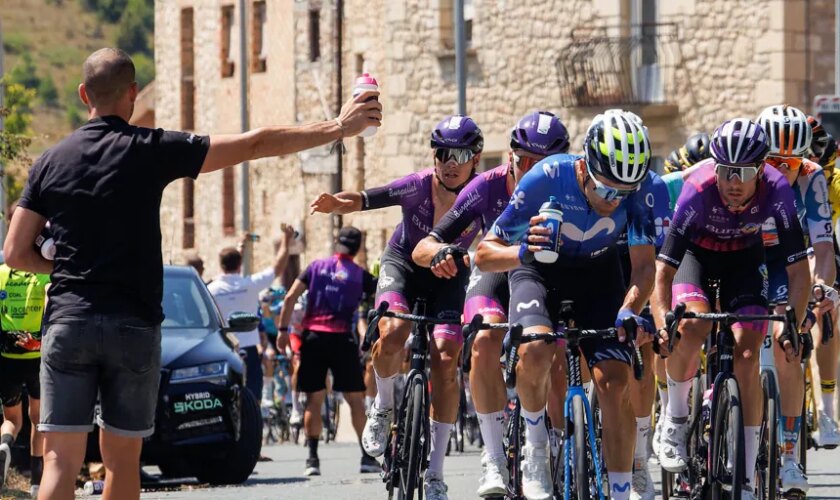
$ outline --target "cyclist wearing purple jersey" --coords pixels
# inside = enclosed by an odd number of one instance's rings
[[[799,317],[803,317],[808,298],[810,279],[802,230],[796,215],[793,194],[789,184],[777,170],[765,167],[764,160],[769,148],[766,134],[757,124],[747,119],[736,119],[723,123],[715,132],[711,141],[712,158],[701,162],[695,172],[686,178],[671,226],[657,263],[655,290],[651,301],[657,328],[664,328],[666,311],[678,302],[686,303],[688,311],[706,313],[711,309],[709,280],[719,280],[720,307],[725,312],[754,313],[761,314],[767,311],[768,277],[762,241],[761,226],[768,218],[774,218],[778,230],[779,246],[785,257],[790,287],[790,302]],[[677,472],[684,470],[689,458],[686,451],[688,399],[692,378],[698,368],[700,348],[711,330],[709,321],[692,321],[681,323],[682,340],[666,362],[669,395],[659,451],[660,464],[668,471]],[[745,430],[745,471],[755,470],[762,406],[762,392],[759,379],[758,361],[766,322],[735,322],[735,374],[741,392]],[[742,490],[742,498],[755,498],[753,481],[748,473],[747,483]],[[794,353],[789,341],[784,340],[785,356],[793,360]]]
[[[439,278],[453,278],[458,274],[456,259],[469,259],[465,248],[453,244],[457,237],[472,224],[480,222],[485,233],[507,206],[514,188],[520,179],[536,163],[548,156],[567,152],[569,147],[568,132],[560,120],[550,112],[538,111],[522,117],[511,131],[509,162],[481,174],[471,181],[458,196],[453,206],[434,228],[415,248],[412,256],[416,264],[427,267]],[[478,333],[472,348],[472,369],[470,373],[470,385],[485,446],[482,457],[483,473],[477,494],[481,497],[505,495],[508,480],[503,437],[503,411],[507,401],[507,395],[498,361],[505,330],[486,330]],[[467,289],[464,310],[464,320],[468,322],[475,314],[481,314],[486,322],[506,322],[509,298],[507,272],[483,272],[473,265]],[[559,400],[554,406],[557,412],[551,415],[552,422],[563,423],[562,407]]]
[[[483,136],[475,122],[469,116],[455,115],[446,118],[437,125],[431,135],[431,143],[434,167],[410,174],[387,185],[358,192],[322,193],[310,204],[313,212],[344,214],[398,205],[402,207],[402,219],[382,256],[375,303],[387,301],[392,311],[408,313],[417,299],[426,299],[428,316],[457,318],[450,324],[434,327],[434,341],[431,345],[431,381],[432,389],[430,451],[429,463],[424,480],[425,496],[430,500],[447,499],[447,488],[443,480],[443,462],[450,433],[457,415],[459,394],[456,378],[457,364],[463,340],[460,322],[468,273],[465,265],[453,280],[439,279],[429,270],[416,265],[411,259],[411,253],[418,242],[428,235],[434,226],[453,205],[457,195],[475,175],[483,144]],[[394,381],[398,373],[411,326],[410,322],[386,317],[380,321],[381,336],[372,353],[378,395],[368,413],[368,418],[362,438],[363,447],[370,455],[377,456],[384,454],[394,405]],[[467,248],[481,228],[479,222],[472,222],[455,237],[453,244]]]

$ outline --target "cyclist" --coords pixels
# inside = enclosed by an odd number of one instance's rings
[[[554,331],[560,300],[574,299],[578,323],[587,328],[603,328],[620,324],[624,318],[635,317],[641,342],[650,323],[638,316],[653,287],[655,226],[650,209],[666,200],[656,200],[649,176],[650,147],[647,131],[638,120],[624,113],[605,113],[594,118],[583,143],[585,156],[555,155],[542,160],[522,178],[506,208],[477,249],[476,264],[482,272],[510,272],[510,321],[523,325],[525,333],[548,333]],[[622,328],[622,339],[582,345],[603,410],[604,448],[612,498],[622,500],[630,498],[635,429],[629,391],[630,367],[633,351]],[[562,356],[556,345],[539,342],[523,345],[517,371],[517,389],[526,423],[526,443],[523,449],[523,494],[529,500],[553,497],[547,457],[548,436],[543,421],[549,386],[549,371],[554,355]],[[559,202],[564,214],[560,230],[559,260],[552,264],[534,263],[534,253],[543,249],[550,229],[541,225],[547,219],[537,213],[551,195]],[[628,230],[632,267],[630,286],[626,293],[616,243],[626,225]]]
[[[669,194],[669,214],[673,214],[676,202],[684,185],[684,177],[691,173],[697,163],[710,157],[709,145],[710,141],[709,135],[703,132],[691,135],[684,145],[673,151],[666,160],[664,167],[666,174],[661,177],[667,187]],[[663,422],[664,412],[668,399],[667,383],[664,359],[655,356],[654,361],[657,391],[660,399],[660,412],[657,416],[652,445],[654,455],[658,456],[659,444]],[[666,222],[670,225],[670,215]]]
[[[300,350],[302,343],[302,323],[304,312],[307,307],[308,291],[304,291],[294,305],[290,321],[288,335],[288,349],[291,353],[291,386],[292,410],[289,421],[291,426],[299,428],[303,423],[304,410],[300,398],[300,394],[297,389],[298,371],[300,364]],[[282,349],[279,341],[276,349]],[[282,338],[278,333],[278,340]]]
[[[803,112],[791,106],[781,105],[766,108],[759,116],[758,121],[769,138],[770,149],[766,161],[781,173],[792,187],[797,214],[803,229],[808,228],[806,243],[813,258],[813,289],[819,288],[826,299],[819,303],[815,311],[818,317],[815,328],[821,331],[821,316],[828,313],[832,318],[840,300],[833,286],[836,276],[831,215],[826,178],[820,166],[804,158],[812,142],[812,128]],[[780,380],[781,415],[783,419],[782,432],[782,467],[780,475],[783,492],[796,489],[806,493],[809,486],[796,454],[804,392],[804,375],[799,358],[788,363],[777,344],[774,351],[776,369]],[[767,220],[762,228],[769,279],[769,302],[781,314],[788,302],[788,282],[785,270],[785,256],[779,244],[775,222],[772,218]],[[776,325],[776,329],[781,333],[782,325]]]
[[[49,275],[19,271],[2,264],[0,268],[0,352],[0,400],[3,406],[4,421],[0,427],[0,490],[7,479],[11,458],[11,448],[23,425],[23,410],[22,399],[24,385],[28,396],[28,413],[32,425],[30,441],[30,465],[31,469],[30,490],[32,498],[37,498],[43,470],[44,438],[43,433],[38,431],[35,424],[40,420],[40,384],[39,373],[41,361],[41,323],[46,300],[46,289],[50,281]]]
[[[278,330],[282,336],[288,333],[294,305],[305,290],[309,291],[306,310],[304,314],[300,363],[297,380],[298,390],[308,394],[304,420],[309,457],[306,461],[305,475],[320,475],[320,466],[317,449],[322,429],[321,409],[326,395],[326,378],[328,369],[333,375],[333,390],[342,393],[351,410],[353,425],[360,439],[365,422],[363,376],[358,354],[358,345],[352,331],[355,327],[353,317],[365,291],[372,292],[375,280],[368,272],[353,262],[353,257],[358,253],[362,240],[362,232],[350,225],[340,229],[335,246],[335,254],[331,257],[313,261],[295,281],[284,299]],[[360,473],[381,471],[377,461],[362,450]]]
[[[813,436],[818,446],[840,446],[840,436],[836,419],[834,400],[836,389],[836,371],[840,354],[840,341],[838,333],[824,345],[821,340],[822,331],[817,331],[818,337],[815,342],[815,358],[818,366],[821,390],[821,408],[818,417],[818,429]],[[840,215],[840,176],[834,175],[834,170],[837,154],[837,145],[832,136],[826,132],[815,118],[809,116],[808,120],[812,127],[813,137],[809,153],[810,159],[823,167],[828,183],[828,196],[832,209],[831,219],[835,234],[834,248],[836,260],[840,261],[840,249],[837,245],[838,215]],[[840,284],[837,277],[833,287],[837,289]]]
[[[424,267],[430,267],[438,278],[450,279],[459,274],[455,259],[469,259],[465,249],[452,244],[462,232],[477,221],[486,232],[507,205],[516,184],[533,165],[548,156],[567,152],[569,147],[568,132],[558,117],[546,111],[537,111],[522,117],[512,129],[508,162],[477,176],[460,193],[453,206],[433,229],[415,248],[412,256],[415,263]],[[482,457],[483,473],[479,483],[478,495],[482,497],[504,495],[508,481],[503,437],[504,407],[508,401],[498,357],[502,350],[503,330],[486,330],[479,332],[473,344],[470,381],[481,433],[485,445]],[[464,321],[469,322],[475,314],[481,314],[486,322],[506,322],[509,298],[507,272],[484,273],[473,265],[465,298]],[[560,411],[558,415],[551,415],[552,421],[557,426],[563,423],[562,406],[555,405]]]
[[[260,330],[266,337],[266,341],[263,351],[263,378],[262,407],[265,409],[274,407],[275,399],[274,376],[278,352],[285,354],[285,350],[275,350],[278,335],[277,322],[286,290],[283,286],[270,286],[259,293],[259,315],[261,319]]]
[[[419,267],[411,261],[411,252],[419,241],[429,234],[435,224],[452,206],[457,195],[475,175],[483,145],[483,135],[472,118],[460,115],[448,116],[437,125],[431,135],[431,144],[434,167],[410,174],[385,186],[357,192],[322,193],[310,204],[313,212],[343,214],[400,205],[403,219],[396,229],[382,257],[375,304],[387,301],[394,312],[410,313],[415,299],[425,298],[430,306],[426,313],[431,316],[461,318],[468,273],[464,267],[454,280],[438,279],[430,270]],[[424,481],[425,496],[431,500],[447,499],[447,488],[443,480],[443,462],[451,430],[455,422],[460,397],[456,377],[459,354],[463,342],[460,321],[434,327],[435,342],[431,343],[431,381],[432,385],[430,455]],[[412,325],[406,321],[386,318],[380,321],[381,337],[371,352],[378,394],[370,411],[362,439],[364,449],[374,457],[384,454],[394,403],[394,383],[404,356],[404,347]],[[479,231],[479,223],[471,223],[453,243],[466,248]]]
[[[720,304],[723,311],[761,314],[767,311],[767,268],[764,262],[760,225],[770,217],[774,218],[778,231],[780,249],[785,257],[790,287],[790,302],[795,308],[798,317],[803,317],[808,298],[810,279],[802,231],[795,214],[793,194],[783,176],[777,170],[763,166],[769,148],[767,136],[759,125],[747,119],[735,119],[723,123],[713,134],[710,147],[712,158],[701,162],[694,173],[687,178],[678,201],[675,216],[657,263],[656,284],[652,304],[657,327],[663,328],[665,314],[673,303],[685,302],[689,311],[709,313],[710,305],[706,284],[709,279],[720,279]],[[687,437],[688,398],[692,379],[698,367],[698,353],[710,330],[710,322],[691,320],[681,324],[682,341],[666,361],[669,395],[659,453],[661,466],[672,473],[682,471],[687,465],[686,441]],[[758,321],[735,323],[735,375],[739,384],[745,431],[745,471],[755,471],[762,407],[762,393],[759,379],[758,362],[765,324]],[[741,498],[754,498],[752,476],[748,474]],[[790,362],[795,356],[789,340],[784,340],[785,356]]]

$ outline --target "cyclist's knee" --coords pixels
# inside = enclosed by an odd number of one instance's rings
[[[391,356],[400,355],[404,352],[405,343],[408,338],[410,329],[410,323],[400,320],[384,319],[380,321],[380,337],[377,343],[379,355]]]
[[[472,345],[472,356],[473,362],[477,364],[486,363],[498,364],[502,349],[503,332],[500,336],[496,330],[485,330],[478,333]]]
[[[436,339],[436,355],[432,356],[432,365],[437,369],[441,369],[446,373],[454,374],[457,370],[461,345],[456,342],[440,339]]]
[[[681,336],[681,343],[687,342],[693,345],[696,344],[697,348],[703,343],[711,331],[711,323],[707,321],[703,320],[690,319],[682,321]]]
[[[544,376],[548,374],[552,365],[556,348],[553,344],[547,344],[543,342],[533,342],[520,346],[519,351],[519,363],[518,370],[527,373],[538,373]]]
[[[624,393],[628,388],[630,377],[630,366],[622,362],[613,360],[609,360],[598,363],[593,368],[594,381],[599,393],[607,395],[620,393]]]

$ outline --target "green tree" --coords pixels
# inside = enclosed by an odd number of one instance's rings
[[[29,52],[22,54],[21,58],[9,74],[8,78],[10,84],[18,84],[28,89],[37,89],[41,82],[38,76],[36,66]]]
[[[119,20],[118,29],[115,42],[118,47],[129,53],[138,53],[151,54],[150,34],[153,30],[153,7],[145,0],[129,0]]]
[[[138,87],[141,89],[151,82],[155,77],[155,68],[153,59],[147,55],[142,53],[136,53],[131,56],[135,66],[136,74],[135,80],[138,82]]]
[[[31,119],[31,104],[35,96],[35,91],[25,88],[19,84],[9,84],[5,78],[0,80],[0,85],[4,87],[4,104],[0,109],[0,113],[4,118],[4,130],[0,131],[0,161],[9,162],[23,157],[31,141],[28,136]]]
[[[42,78],[37,92],[40,99],[46,106],[55,107],[58,103],[58,92],[51,75],[48,75],[44,78]]]

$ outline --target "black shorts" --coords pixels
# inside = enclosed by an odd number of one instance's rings
[[[0,357],[0,400],[3,406],[12,407],[20,404],[24,385],[25,385],[29,397],[33,399],[40,399],[40,366],[41,362],[40,358],[30,359],[15,359]]]
[[[380,263],[380,270],[375,301],[376,305],[384,301],[389,302],[389,310],[404,313],[412,313],[415,300],[423,297],[427,303],[425,315],[441,318],[453,317],[459,320],[450,324],[434,326],[434,338],[441,338],[463,343],[463,338],[460,320],[464,306],[465,292],[469,273],[464,269],[454,278],[448,279],[435,277],[431,270],[418,266],[389,247],[383,253]]]
[[[510,322],[520,324],[525,328],[536,326],[558,327],[561,300],[572,300],[575,320],[578,326],[585,329],[602,329],[614,326],[618,312],[623,303],[626,291],[623,282],[623,276],[618,253],[611,251],[594,259],[570,261],[548,265],[537,263],[521,266],[509,272],[511,296],[510,303]],[[621,343],[616,340],[600,340],[581,343],[581,348],[590,368],[602,361],[615,359],[630,365],[634,350],[628,343]]]
[[[718,295],[722,312],[734,312],[747,308],[763,312],[767,311],[769,286],[768,271],[765,261],[764,249],[762,245],[755,245],[746,249],[729,252],[714,252],[695,246],[690,247],[686,253],[674,278],[672,290],[672,307],[679,302],[699,301],[709,303],[714,310],[715,295],[711,285],[714,280],[719,284]]]
[[[331,333],[317,332],[306,330],[302,335],[303,340],[300,351],[300,363],[297,376],[297,391],[308,393],[317,392],[326,388],[326,380],[327,370],[331,371],[333,376],[333,390],[337,392],[361,392],[365,390],[363,375],[364,368],[359,359],[359,348],[349,333]]]
[[[507,272],[481,272],[478,267],[473,266],[466,292],[464,311],[464,321],[469,323],[476,314],[482,314],[487,322],[488,315],[500,318],[500,322],[506,322],[510,298],[510,293]]]

